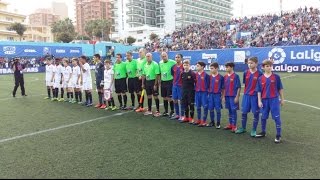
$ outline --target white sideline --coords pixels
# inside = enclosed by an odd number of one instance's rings
[[[11,141],[19,139],[36,135],[41,134],[58,130],[63,129],[70,127],[72,127],[80,125],[85,124],[96,121],[103,119],[107,119],[111,117],[124,115],[125,114],[132,112],[133,111],[127,111],[125,112],[117,113],[112,115],[106,116],[101,117],[93,119],[80,122],[66,125],[61,126],[54,128],[47,129],[31,133],[22,135],[9,138],[4,139],[0,139],[0,144]],[[162,105],[164,104],[159,104]],[[152,106],[153,107],[156,105]]]
[[[284,79],[297,76],[298,75],[289,75],[291,76],[287,76],[280,78],[283,79]]]
[[[320,110],[320,107],[318,107],[306,104],[298,102],[291,101],[287,100],[285,100],[285,101],[290,103],[304,106],[312,108],[319,110]]]
[[[19,139],[36,135],[41,134],[58,130],[63,129],[70,127],[72,127],[84,124],[96,121],[103,119],[105,119],[116,116],[120,116],[124,114],[131,112],[129,111],[126,112],[113,114],[113,115],[106,116],[93,119],[77,123],[69,124],[70,125],[65,125],[54,128],[52,128],[44,130],[39,131],[32,133],[22,135],[9,138],[3,139],[0,140],[0,144],[6,142],[15,140]]]
[[[299,105],[311,108],[318,110],[320,110],[320,107],[318,107],[302,103],[288,100],[285,100],[285,102],[286,102]],[[294,77],[298,75],[289,75],[291,76],[287,76],[280,78],[283,79]],[[244,87],[243,85],[242,87]]]
[[[10,95],[9,93],[10,97],[8,98],[1,98],[0,101],[3,101],[13,99],[18,99],[30,97],[36,97],[48,95],[46,94],[33,95],[29,95],[26,97],[17,97],[13,98],[11,93]],[[17,96],[19,96],[18,94]]]

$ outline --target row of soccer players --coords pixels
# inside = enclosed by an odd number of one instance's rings
[[[251,111],[254,116],[253,126],[251,132],[251,136],[256,137],[264,137],[266,134],[266,121],[271,110],[272,116],[276,123],[277,132],[275,142],[280,143],[281,133],[280,107],[283,103],[282,83],[279,76],[271,72],[272,66],[272,61],[264,61],[262,66],[265,71],[264,76],[257,68],[258,62],[257,58],[250,58],[248,62],[249,69],[244,74],[243,82],[245,86],[244,94],[242,104],[242,127],[237,130],[237,111],[239,108],[239,102],[241,85],[239,76],[233,71],[234,63],[226,63],[227,74],[223,76],[218,73],[218,64],[213,62],[210,66],[210,76],[204,71],[205,63],[201,62],[197,62],[197,71],[195,74],[190,68],[190,63],[187,59],[182,63],[182,54],[177,54],[174,61],[169,59],[166,53],[161,54],[162,59],[159,64],[153,61],[151,53],[145,54],[144,48],[139,51],[140,58],[134,61],[130,52],[126,54],[127,62],[122,62],[122,58],[121,54],[117,54],[117,59],[112,70],[110,61],[105,61],[105,65],[103,65],[98,54],[93,57],[96,63],[96,82],[99,98],[99,104],[95,106],[98,108],[115,108],[113,97],[108,97],[109,107],[103,101],[104,97],[104,93],[112,94],[113,81],[121,109],[127,109],[127,98],[126,93],[128,88],[131,95],[132,105],[131,109],[136,109],[136,112],[143,112],[143,97],[141,98],[142,89],[146,90],[148,101],[148,110],[143,114],[148,115],[161,116],[160,112],[158,93],[159,87],[161,84],[161,95],[164,100],[164,107],[165,111],[162,116],[169,116],[173,119],[178,119],[182,122],[188,122],[200,126],[215,126],[220,129],[222,102],[225,102],[225,106],[229,111],[229,124],[223,129],[230,130],[238,134],[246,132],[247,114]],[[86,62],[86,57],[81,57],[79,62],[82,75],[71,73],[74,78],[73,85],[82,84],[86,94],[86,106],[92,106],[92,84],[89,65]],[[260,110],[262,113],[261,119],[262,129],[262,133],[256,134]],[[151,112],[152,102],[153,95],[156,105],[156,113]],[[135,93],[136,93],[138,101],[142,99],[138,108],[134,108],[135,100]],[[197,120],[194,119],[194,105],[196,105],[197,111]],[[211,123],[207,123],[207,119],[208,111],[210,112]],[[73,59],[73,68],[77,68],[77,60]],[[179,112],[179,102],[181,102],[181,112]],[[170,115],[168,112],[169,103],[171,110]],[[74,92],[77,93],[77,87]],[[281,101],[278,100],[280,95]]]

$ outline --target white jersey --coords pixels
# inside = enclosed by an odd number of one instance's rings
[[[55,82],[60,82],[61,80],[61,75],[63,72],[63,67],[60,65],[56,66],[55,67]]]
[[[110,70],[105,69],[104,72],[104,87],[108,89],[111,85],[111,83],[113,79],[114,72],[113,69],[108,69]]]
[[[50,64],[52,65],[46,65],[46,81],[49,82],[51,81],[54,70],[54,65]]]
[[[85,83],[86,82],[92,82],[91,73],[90,65],[87,63],[86,62],[83,66],[83,69],[87,71],[84,72],[82,71],[83,82]]]
[[[78,80],[78,76],[81,75],[81,71],[79,66],[74,66],[72,72],[73,70],[72,75],[72,81],[76,84]]]
[[[63,73],[64,81],[67,82],[69,80],[70,76],[70,75],[72,72],[72,70],[70,66],[66,66],[68,67],[63,67]]]

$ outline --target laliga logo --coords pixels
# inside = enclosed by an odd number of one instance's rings
[[[50,49],[48,47],[44,47],[43,50],[44,55],[45,54],[50,53]]]
[[[4,54],[10,55],[15,54],[16,48],[15,46],[4,46],[3,49]]]
[[[268,57],[274,59],[274,64],[279,64],[283,63],[286,57],[286,54],[282,48],[274,48],[269,52]]]

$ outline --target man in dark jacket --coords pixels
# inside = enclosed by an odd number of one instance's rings
[[[15,81],[15,85],[12,93],[13,97],[16,97],[16,92],[19,86],[20,86],[21,90],[22,97],[23,96],[28,96],[25,93],[24,81],[23,72],[24,68],[25,70],[25,65],[24,65],[19,62],[20,60],[19,58],[15,58],[11,68],[12,68],[12,69],[14,73]]]

